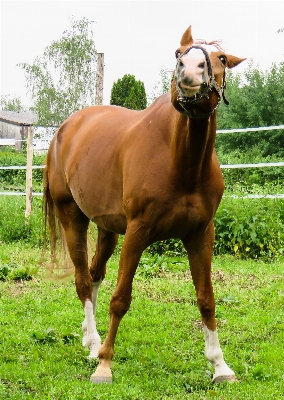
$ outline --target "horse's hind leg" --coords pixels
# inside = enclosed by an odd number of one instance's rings
[[[86,315],[82,325],[83,335],[83,345],[86,346],[87,345],[91,350],[90,354],[90,358],[97,357],[98,349],[101,343],[99,338],[98,342],[98,334],[96,335],[97,339],[96,341],[97,345],[95,346],[89,345],[93,340],[93,333],[96,332],[96,327],[95,318],[98,293],[101,283],[105,276],[106,272],[106,263],[113,253],[115,249],[118,239],[118,235],[114,233],[106,231],[98,227],[98,235],[95,255],[94,255],[90,269],[90,271],[93,283],[92,304],[88,302]]]
[[[87,344],[90,350],[91,357],[96,357],[101,344],[101,340],[97,332],[93,312],[93,305],[92,301],[93,291],[92,279],[88,265],[87,238],[87,233],[89,222],[89,220],[72,199],[66,202],[55,203],[58,217],[64,229],[66,241],[70,256],[75,267],[75,283],[78,296],[81,301],[84,308],[86,320],[88,336]]]

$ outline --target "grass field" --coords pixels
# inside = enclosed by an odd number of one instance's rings
[[[44,271],[40,269],[32,280],[0,280],[0,339],[1,345],[0,364],[0,399],[54,399],[58,400],[121,399],[137,400],[164,399],[220,399],[225,400],[284,399],[284,306],[283,263],[266,264],[258,261],[242,261],[232,257],[218,257],[213,260],[213,274],[220,342],[227,362],[235,371],[240,383],[213,385],[211,379],[213,370],[204,357],[204,341],[192,283],[185,258],[173,257],[154,258],[145,255],[142,259],[135,279],[131,309],[123,320],[118,333],[113,364],[114,384],[93,385],[89,380],[97,362],[87,360],[88,351],[81,346],[81,325],[83,318],[83,310],[76,294],[72,277],[66,282],[44,280]],[[110,261],[107,275],[100,292],[97,319],[99,332],[104,339],[108,325],[108,304],[115,285],[118,257],[114,256]],[[41,252],[13,245],[0,246],[1,260],[12,259],[14,263],[29,265],[32,272],[36,269]]]

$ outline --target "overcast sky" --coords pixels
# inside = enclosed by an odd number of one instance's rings
[[[262,69],[269,69],[273,62],[279,63],[284,60],[284,32],[276,33],[278,29],[284,28],[284,1],[235,1],[231,0],[221,1],[176,1],[133,1],[58,1],[45,0],[29,1],[1,1],[0,5],[1,23],[1,56],[0,60],[1,74],[0,94],[7,94],[21,97],[24,104],[28,105],[25,85],[24,72],[15,64],[25,62],[32,64],[37,56],[42,56],[44,50],[52,41],[61,38],[63,31],[71,27],[71,17],[78,19],[84,17],[96,22],[93,27],[95,44],[98,52],[103,52],[105,56],[104,104],[109,104],[110,93],[113,82],[128,72],[144,82],[147,94],[151,93],[156,82],[160,79],[159,74],[162,67],[172,69],[175,65],[174,53],[179,44],[183,33],[191,24],[194,38],[209,40],[221,40],[226,51],[237,56],[250,59]],[[237,67],[239,71],[246,67],[247,62]]]

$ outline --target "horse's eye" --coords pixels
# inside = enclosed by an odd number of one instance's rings
[[[222,55],[219,57],[220,61],[224,64],[222,65],[225,65],[227,60],[226,56]]]
[[[178,48],[175,53],[175,57],[178,58],[181,54],[181,52]]]

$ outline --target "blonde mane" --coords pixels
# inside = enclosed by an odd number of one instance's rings
[[[195,44],[198,45],[202,45],[202,44],[206,45],[210,45],[215,46],[218,50],[223,51],[224,51],[224,50],[221,44],[221,41],[216,40],[209,42],[203,39],[197,39],[195,40],[194,41],[194,46]]]

